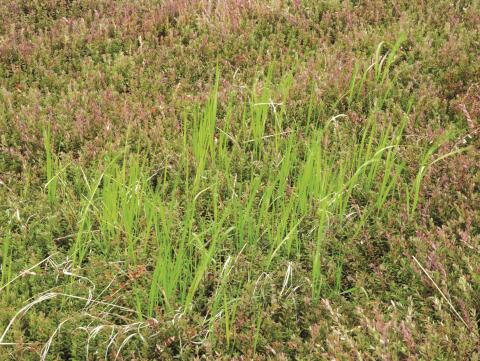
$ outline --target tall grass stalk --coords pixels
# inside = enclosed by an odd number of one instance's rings
[[[1,270],[1,277],[0,284],[7,294],[9,293],[11,276],[12,274],[12,248],[11,235],[10,231],[2,236],[2,247]]]
[[[47,191],[48,201],[50,205],[54,205],[57,201],[57,190],[58,178],[56,174],[55,174],[57,166],[53,149],[52,137],[50,125],[43,129],[43,133],[44,145],[46,157],[46,172],[47,180],[46,187]]]

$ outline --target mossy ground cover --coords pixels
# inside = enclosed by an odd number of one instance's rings
[[[479,232],[480,4],[476,1],[247,1],[180,0],[176,1],[39,1],[4,1],[0,5],[0,354],[0,360],[319,359],[480,359],[480,239]]]

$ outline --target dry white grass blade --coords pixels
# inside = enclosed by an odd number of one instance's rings
[[[273,137],[278,136],[284,135],[292,133],[292,131],[285,131],[277,133],[267,135],[260,138],[260,140],[263,140],[268,139]],[[245,144],[251,143],[256,141],[256,139],[250,139],[245,141],[242,143]]]
[[[117,331],[115,334],[115,330],[112,326],[112,330],[110,335],[109,342],[107,345],[105,352],[105,360],[108,360],[108,353],[112,345],[114,344],[115,340],[119,333]]]
[[[84,329],[88,334],[88,335],[86,347],[86,358],[88,361],[89,349],[90,341],[96,337],[101,331],[103,329],[107,327],[109,327],[105,325],[99,325],[99,326],[92,328],[94,329],[90,331],[85,328],[81,328]]]
[[[97,304],[105,305],[110,307],[115,308],[131,313],[137,313],[137,311],[129,308],[117,305],[112,303],[101,301],[97,301],[89,298],[61,293],[56,293],[56,295],[74,299],[81,300],[92,303]],[[144,316],[146,319],[146,315],[141,315]]]
[[[54,253],[31,267],[21,272],[16,276],[8,282],[4,284],[4,285],[0,287],[0,292],[19,278],[24,276],[27,275],[32,274],[32,270],[46,262],[50,260],[56,253]]]
[[[133,337],[138,336],[138,334],[134,333],[132,333],[124,339],[118,350],[116,355],[115,360],[116,361],[119,356],[121,351],[123,348]]]
[[[3,341],[9,330],[17,318],[18,317],[26,313],[30,309],[37,304],[55,297],[58,295],[54,293],[48,293],[41,296],[35,300],[28,304],[18,311],[10,321],[5,329],[3,333],[0,337],[0,344],[4,342]]]
[[[87,327],[80,327],[81,330],[87,332],[88,336],[86,348],[86,352],[87,358],[89,353],[90,345],[91,340],[95,339],[102,331],[110,329],[110,336],[108,337],[107,344],[105,349],[104,356],[105,360],[109,360],[108,354],[114,344],[118,336],[127,334],[134,330],[135,332],[128,336],[122,343],[117,353],[116,359],[119,355],[121,350],[130,339],[134,336],[138,336],[142,341],[142,342],[146,343],[145,338],[141,332],[141,330],[149,327],[148,322],[133,322],[135,323],[124,325],[101,325],[89,328]]]
[[[98,299],[104,295],[102,294],[106,294],[105,293],[111,286],[117,278],[117,275],[115,275],[111,280],[107,286],[99,293],[95,299],[96,300],[100,300]]]
[[[415,256],[412,256],[413,259],[417,264],[423,272],[432,283],[434,286],[438,291],[442,297],[447,303],[451,309],[454,313],[469,330],[470,328],[466,322],[451,302],[442,291],[435,281],[433,279],[426,270],[416,258]]]
[[[228,256],[222,268],[221,274],[221,277],[228,276],[232,267],[231,266],[230,264],[232,259],[231,256]]]
[[[64,275],[72,277],[77,278],[80,280],[84,280],[91,284],[93,286],[92,287],[88,289],[89,296],[86,303],[85,307],[86,309],[91,302],[93,298],[93,293],[95,290],[95,284],[88,278],[71,272],[66,268],[62,271]]]
[[[290,262],[288,262],[288,264],[281,291],[280,292],[280,296],[283,296],[284,293],[287,288],[289,281],[292,276],[293,271],[292,270],[292,263]]]
[[[68,318],[60,323],[50,337],[47,342],[42,349],[41,357],[40,359],[41,361],[45,361],[49,350],[55,336],[59,331],[63,324],[72,319],[70,318]]]

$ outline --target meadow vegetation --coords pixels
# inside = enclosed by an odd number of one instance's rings
[[[480,359],[480,196],[479,192],[480,44],[480,4],[476,1],[412,1],[208,0],[122,1],[104,0],[21,0],[0,3],[0,195],[0,360],[96,360],[215,359],[261,360],[382,359]]]

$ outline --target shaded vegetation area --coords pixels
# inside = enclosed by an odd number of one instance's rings
[[[126,1],[100,0],[2,1],[0,12],[0,360],[75,360],[236,359],[240,360],[405,359],[480,359],[480,342],[479,127],[480,111],[480,4],[476,1],[412,1],[208,0]]]

